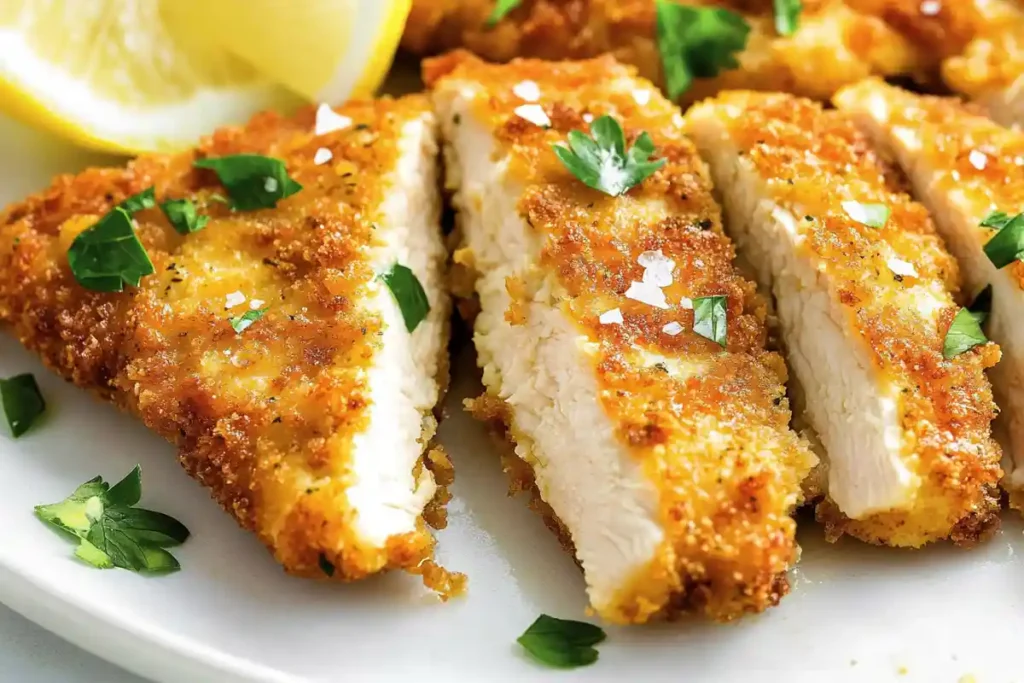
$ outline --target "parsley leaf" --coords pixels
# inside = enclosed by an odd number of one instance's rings
[[[568,133],[568,146],[554,145],[552,149],[568,170],[586,185],[614,197],[622,194],[643,181],[666,163],[664,159],[647,161],[654,150],[654,145],[647,133],[642,133],[636,140],[632,148],[627,151],[623,130],[614,118],[606,115],[598,118],[591,125],[592,138],[577,130]]]
[[[70,268],[77,282],[87,289],[103,292],[121,292],[125,285],[138,286],[142,277],[155,273],[153,264],[137,236],[129,213],[121,207],[116,207],[95,224],[78,235],[72,243],[67,255]]]
[[[334,576],[335,571],[335,566],[329,561],[324,553],[320,553],[318,556],[318,565],[322,572],[329,578]]]
[[[800,15],[803,8],[801,0],[774,0],[774,5],[775,27],[778,34],[782,36],[789,36],[796,32],[798,25]]]
[[[983,250],[995,267],[1001,269],[1020,259],[1024,256],[1024,212],[1012,218],[1007,213],[993,212],[981,222],[981,226],[997,229],[997,233],[985,243]]]
[[[958,312],[947,331],[943,346],[943,356],[947,360],[957,356],[977,346],[987,343],[988,340],[981,327],[987,318],[991,310],[992,294],[992,288],[990,284],[979,294],[968,308],[962,309]]]
[[[590,665],[598,659],[598,652],[593,646],[603,641],[607,637],[602,629],[589,623],[560,619],[541,614],[517,640],[531,655],[540,661],[555,667],[568,668]]]
[[[117,207],[123,209],[130,214],[156,206],[156,202],[154,192],[154,187],[151,187],[127,198],[117,205]]]
[[[740,65],[735,55],[746,48],[750,27],[740,15],[725,9],[709,7],[694,7],[678,4],[672,0],[656,0],[657,43],[663,70],[666,89],[670,98],[674,100],[690,88],[694,79],[716,77],[722,70],[736,68]]]
[[[257,321],[261,319],[269,309],[265,308],[250,310],[241,315],[229,318],[229,322],[237,334],[240,334],[253,325]]]
[[[891,210],[887,205],[878,203],[864,203],[856,201],[842,201],[842,208],[850,218],[859,223],[875,228],[883,228],[887,222],[891,214]]]
[[[512,10],[521,5],[522,0],[496,0],[494,7],[486,22],[486,27],[491,28],[498,24]]]
[[[386,272],[382,273],[380,277],[388,287],[400,309],[407,329],[411,334],[430,311],[430,304],[422,285],[411,269],[403,265],[396,263]]]
[[[22,374],[6,379],[0,379],[0,402],[12,435],[16,439],[24,434],[45,410],[46,405],[33,375],[29,374]]]
[[[301,185],[288,176],[284,162],[275,158],[250,154],[241,154],[196,160],[193,165],[198,168],[209,169],[214,171],[230,197],[232,209],[244,211],[276,207],[277,202],[296,193],[302,189]]]
[[[92,566],[99,568],[119,567],[138,572],[170,572],[180,568],[179,563],[165,548],[179,545],[189,538],[189,531],[180,522],[165,514],[135,507],[141,496],[141,468],[137,465],[125,478],[111,487],[99,476],[81,485],[65,500],[54,504],[37,506],[34,511],[41,520],[78,538],[79,542],[75,555]]]
[[[208,216],[198,214],[195,204],[190,199],[173,199],[164,202],[160,205],[161,209],[174,229],[180,234],[185,235],[199,231],[205,227],[209,220]]]
[[[695,333],[717,343],[724,348],[726,347],[727,335],[727,298],[721,295],[693,298],[694,316],[694,322],[693,329]]]

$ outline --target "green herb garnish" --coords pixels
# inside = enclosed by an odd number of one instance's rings
[[[381,274],[380,276],[390,290],[401,311],[407,329],[411,334],[430,311],[429,301],[421,284],[413,272],[408,267],[396,263],[388,271]]]
[[[782,36],[789,36],[796,32],[798,25],[800,15],[803,8],[801,0],[774,0],[774,7],[775,27],[778,34]]]
[[[693,329],[695,333],[717,343],[725,349],[727,337],[727,299],[724,295],[693,298],[694,316],[694,322]]]
[[[231,209],[245,211],[276,207],[277,202],[296,193],[302,189],[301,185],[288,176],[284,162],[278,159],[259,155],[241,154],[214,158],[201,159],[194,162],[195,167],[213,170],[226,190],[231,200]]]
[[[546,664],[561,668],[571,668],[593,664],[598,658],[598,652],[593,646],[603,641],[607,637],[602,629],[589,623],[560,619],[541,614],[517,640],[533,657]]]
[[[73,242],[68,252],[69,266],[77,282],[87,289],[104,292],[121,292],[126,284],[137,288],[142,277],[155,273],[154,267],[136,233],[129,213],[122,208],[116,207],[95,224],[78,235]]]
[[[329,561],[324,553],[320,553],[318,557],[318,565],[322,572],[328,577],[333,577],[335,570],[334,564]]]
[[[261,319],[269,309],[265,308],[250,310],[239,316],[229,318],[229,322],[237,334],[240,334],[253,325],[257,321]]]
[[[189,537],[189,531],[180,522],[165,514],[134,507],[141,499],[141,468],[137,466],[122,480],[111,488],[100,476],[81,485],[67,498],[59,503],[37,506],[34,511],[41,520],[78,538],[79,544],[75,555],[96,568],[118,567],[138,572],[171,572],[180,568],[179,562],[165,549],[182,544]]]
[[[674,100],[690,88],[694,79],[715,77],[723,70],[736,68],[740,65],[735,55],[746,48],[750,27],[740,15],[725,9],[708,7],[694,7],[678,4],[671,0],[656,0],[657,43],[663,69],[665,84],[669,97]]]
[[[22,374],[6,379],[0,379],[0,399],[5,417],[13,437],[17,438],[24,434],[45,410],[46,405],[33,375],[29,374]]]
[[[195,204],[190,199],[173,199],[164,202],[160,205],[161,209],[174,229],[180,234],[185,235],[197,232],[205,227],[209,220],[208,216],[198,214]]]
[[[586,185],[614,197],[622,194],[643,181],[666,163],[664,159],[647,161],[654,150],[654,146],[647,132],[642,133],[627,153],[624,133],[620,125],[611,117],[606,115],[598,118],[591,125],[592,138],[577,129],[568,133],[568,146],[554,145],[553,150],[568,170]]]
[[[879,229],[885,226],[891,214],[891,210],[888,205],[877,203],[864,203],[856,201],[842,201],[842,208],[850,218],[857,222],[870,227]]]
[[[947,331],[943,346],[943,356],[947,360],[957,356],[977,346],[987,343],[988,339],[981,328],[991,311],[992,293],[992,288],[990,284],[979,294],[968,308],[962,309],[958,312]]]
[[[521,5],[522,0],[497,0],[494,7],[486,22],[486,27],[491,28],[504,19],[509,12]]]
[[[1024,212],[1011,218],[1007,213],[997,212],[992,212],[981,222],[981,226],[997,229],[997,234],[987,241],[982,249],[995,267],[1001,269],[1018,260],[1024,255]]]
[[[154,187],[149,188],[129,197],[116,206],[123,209],[130,214],[146,209],[152,208],[156,206]]]

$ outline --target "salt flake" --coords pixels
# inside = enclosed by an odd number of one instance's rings
[[[676,336],[681,333],[684,329],[682,325],[678,322],[672,321],[663,326],[662,331],[666,334],[670,336]]]
[[[352,123],[352,119],[346,116],[337,114],[328,104],[320,104],[316,112],[315,134],[319,136],[349,127]]]
[[[513,93],[518,97],[528,102],[537,102],[540,97],[540,91],[537,83],[531,80],[525,80],[516,84],[513,88]]]
[[[887,265],[894,274],[900,276],[909,276],[916,277],[918,274],[913,264],[910,263],[897,258],[891,258],[887,260]]]
[[[639,282],[633,281],[625,294],[627,298],[659,308],[665,309],[669,308],[665,294],[660,287],[650,282]]]
[[[334,157],[332,153],[328,148],[321,147],[315,152],[314,159],[314,165],[321,165],[328,162]]]
[[[227,295],[225,299],[225,304],[226,310],[242,304],[246,301],[246,296],[237,291]]]
[[[599,316],[599,320],[601,324],[618,324],[620,325],[625,321],[619,308],[615,308],[604,313]]]
[[[524,104],[515,108],[514,113],[520,117],[538,126],[547,128],[551,126],[551,121],[543,109],[539,104]]]

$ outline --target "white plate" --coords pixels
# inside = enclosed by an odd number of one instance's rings
[[[254,538],[243,532],[177,466],[172,448],[130,418],[96,401],[47,372],[10,338],[0,336],[0,376],[34,372],[51,407],[44,423],[18,442],[0,435],[0,601],[86,649],[145,676],[166,681],[410,680],[485,681],[521,680],[722,681],[776,680],[957,681],[968,673],[985,683],[1020,679],[1020,634],[1024,629],[1024,576],[1021,525],[1016,514],[1004,514],[1004,530],[983,547],[968,553],[940,545],[918,553],[872,548],[853,542],[824,544],[819,527],[807,519],[802,527],[803,560],[792,576],[793,591],[777,609],[729,627],[693,620],[649,627],[610,628],[597,665],[572,672],[550,671],[524,657],[514,640],[539,613],[584,619],[583,583],[576,567],[522,500],[508,499],[497,456],[484,431],[460,410],[461,399],[479,392],[471,353],[460,358],[441,435],[458,469],[449,528],[439,533],[441,561],[470,575],[469,596],[441,605],[413,577],[396,574],[349,586],[330,586],[286,577]],[[74,560],[70,543],[33,518],[32,506],[59,500],[97,473],[116,480],[138,462],[144,467],[144,505],[176,516],[194,532],[190,541],[176,551],[184,570],[166,578],[145,578],[121,570],[97,571]],[[44,187],[52,173],[75,170],[95,160],[6,121],[0,121],[0,202]]]

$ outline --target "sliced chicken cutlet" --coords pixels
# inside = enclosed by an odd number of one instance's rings
[[[982,18],[965,49],[945,61],[942,66],[943,77],[950,87],[987,107],[992,118],[1003,125],[1024,125],[1024,2],[999,0],[972,0],[979,7]]]
[[[989,432],[995,408],[984,370],[998,361],[999,349],[990,343],[948,359],[943,354],[946,332],[957,312],[958,270],[936,233],[926,210],[902,191],[902,178],[870,148],[867,138],[843,115],[790,95],[731,92],[692,108],[686,124],[708,164],[724,205],[727,227],[741,255],[755,266],[759,282],[773,292],[790,367],[806,399],[808,418],[828,453],[828,499],[818,510],[833,537],[845,533],[873,543],[913,547],[948,537],[967,545],[998,524],[996,491],[1000,453]]]
[[[516,61],[506,66],[488,65],[462,52],[427,62],[425,70],[445,139],[446,167],[465,242],[455,261],[474,264],[480,306],[474,337],[487,394],[488,413],[504,418],[504,426],[548,510],[550,525],[558,529],[583,568],[592,606],[603,618],[615,622],[639,622],[689,609],[723,620],[774,605],[787,588],[784,572],[795,559],[794,522],[788,515],[800,497],[800,483],[816,461],[805,442],[790,430],[782,359],[764,350],[766,305],[733,267],[733,246],[722,233],[705,168],[679,129],[679,111],[656,93],[653,86],[610,58],[579,62]],[[604,114],[621,122],[630,141],[647,131],[665,167],[623,196],[613,197],[588,188],[562,164],[551,147]]]
[[[974,295],[991,284],[991,308],[985,330],[1002,349],[1003,359],[989,372],[1002,413],[997,423],[1007,438],[1006,487],[1019,493],[1010,497],[1020,507],[1024,485],[1024,281],[1024,264],[1016,259],[1013,244],[1008,259],[997,264],[987,255],[1001,231],[981,225],[995,211],[1012,216],[1024,213],[1024,133],[1003,128],[980,114],[976,107],[966,106],[955,99],[918,96],[880,82],[868,81],[837,93],[836,104],[845,111],[851,112],[880,145],[891,150],[909,175],[916,193],[930,209],[938,227],[964,271],[966,288]]]
[[[218,130],[193,151],[176,156],[146,156],[120,169],[96,169],[57,178],[50,188],[0,213],[0,320],[59,374],[141,417],[149,427],[178,446],[181,464],[246,528],[256,533],[291,574],[353,580],[393,567],[424,573],[443,592],[448,576],[430,562],[434,542],[424,523],[424,514],[440,521],[445,493],[431,468],[446,482],[450,468],[441,452],[427,452],[436,428],[432,411],[447,381],[446,341],[449,306],[443,286],[446,256],[439,227],[436,124],[425,98],[412,97],[303,112],[290,120],[271,113],[257,115],[246,127]],[[135,232],[156,271],[125,291],[93,291],[110,283],[95,273],[117,270],[117,255],[105,249],[96,227],[102,216],[107,228],[122,219],[130,239],[133,225],[117,205],[153,187],[156,201],[188,200],[209,223],[190,234],[180,234],[153,201],[131,200]],[[388,273],[407,299],[417,280],[426,294],[411,319],[379,275]],[[93,250],[79,253],[75,274],[68,262],[83,244]],[[283,160],[286,171],[276,172],[267,157]],[[192,164],[225,164],[216,173]]]
[[[813,98],[827,99],[840,87],[872,75],[910,75],[922,80],[936,80],[940,59],[957,53],[972,38],[977,14],[973,0],[925,3],[909,0],[803,0],[796,32],[786,37],[778,33],[775,16],[777,3],[772,0],[691,0],[675,3],[686,7],[721,8],[739,14],[749,28],[745,49],[736,55],[741,67],[722,71],[716,78],[698,79],[682,99],[690,103],[726,88],[788,91]],[[492,61],[506,61],[518,56],[548,59],[579,59],[610,53],[623,62],[637,66],[643,77],[662,83],[662,64],[657,36],[655,0],[524,0],[496,23],[488,21],[497,4],[491,0],[414,0],[403,38],[403,47],[422,55],[462,46]],[[714,40],[730,30],[720,22],[708,21],[716,30],[708,31],[696,52],[714,52]]]

